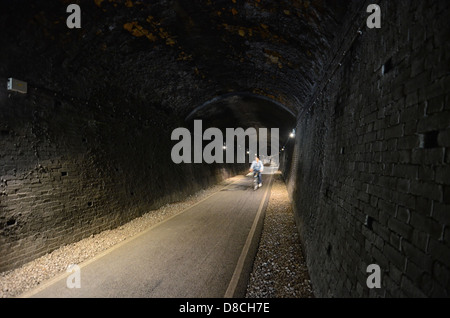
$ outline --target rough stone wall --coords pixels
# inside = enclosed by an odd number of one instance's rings
[[[299,115],[293,161],[285,174],[294,203],[299,231],[305,247],[309,269],[316,295],[327,297],[429,297],[450,295],[450,70],[450,52],[449,3],[445,1],[381,1],[382,17],[382,29],[365,28],[365,15],[361,16],[359,26],[363,33],[355,36],[357,29],[353,28],[342,40],[326,77],[317,85],[318,90],[305,111]],[[368,264],[379,264],[381,271],[381,289],[369,289],[366,284]]]
[[[22,0],[13,2],[1,2],[0,21],[0,107],[0,271],[11,269],[61,246],[106,229],[115,227],[160,205],[178,200],[198,190],[240,172],[242,165],[176,165],[171,162],[170,151],[175,142],[170,140],[172,130],[186,125],[184,118],[192,109],[215,95],[215,90],[203,91],[199,88],[203,79],[189,60],[179,57],[181,48],[167,39],[170,21],[177,21],[171,2],[162,5],[136,2],[136,6],[128,8],[123,0],[117,8],[110,2],[105,2],[87,1],[82,3],[82,29],[69,30],[65,25],[67,1],[40,2]],[[150,41],[129,29],[129,22],[140,19],[160,32],[158,40]],[[6,81],[9,76],[28,82],[28,94],[11,93],[6,91]],[[161,25],[157,17],[150,21],[149,13],[168,18],[167,24]]]
[[[176,143],[170,139],[172,129],[185,125],[175,116],[171,116],[140,101],[108,100],[116,106],[108,107],[62,96],[38,89],[30,85],[28,95],[7,92],[5,86],[0,88],[0,271],[8,270],[46,253],[62,245],[73,242],[106,229],[113,228],[166,203],[178,200],[239,171],[240,166],[214,165],[176,165],[171,162],[171,147]]]

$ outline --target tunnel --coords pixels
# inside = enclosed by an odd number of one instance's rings
[[[1,1],[0,7],[0,272],[10,271],[52,251],[105,230],[117,228],[150,210],[184,199],[198,191],[233,176],[247,174],[251,158],[242,163],[228,162],[177,164],[170,159],[175,142],[170,133],[181,126],[193,132],[194,123],[200,119],[206,128],[279,128],[279,147],[269,150],[276,157],[294,210],[295,222],[316,297],[393,297],[450,297],[450,26],[450,4],[442,0],[376,1],[376,11],[369,10],[372,1],[296,0],[157,0],[27,1]],[[367,281],[371,263],[380,266],[382,288],[368,288]],[[69,4],[77,4],[79,11],[68,10]],[[382,22],[376,27],[370,22],[377,17]]]

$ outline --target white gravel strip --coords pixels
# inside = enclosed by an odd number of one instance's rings
[[[279,172],[275,174],[268,205],[266,210],[263,228],[257,254],[253,265],[253,269],[248,283],[246,297],[249,298],[313,298],[314,296],[306,264],[301,249],[301,245],[296,227],[292,208],[286,187]]]

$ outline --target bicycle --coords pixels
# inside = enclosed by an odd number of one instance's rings
[[[254,171],[253,174],[253,188],[255,191],[259,188],[258,175],[261,172]]]

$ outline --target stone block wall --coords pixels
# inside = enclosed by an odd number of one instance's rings
[[[183,121],[141,101],[109,100],[104,103],[92,103],[43,90],[29,83],[29,92],[25,95],[6,91],[6,86],[0,88],[0,271],[9,270],[59,247],[122,224],[164,204],[180,200],[192,193],[237,173],[242,166],[224,165],[177,165],[172,162],[170,153],[175,141],[170,140],[172,130],[186,125]]]
[[[444,1],[379,1],[382,12],[382,29],[368,29],[365,25],[366,12],[350,27],[345,37],[338,39],[328,71],[303,113],[298,116],[296,141],[293,147],[292,162],[284,172],[295,207],[296,217],[316,295],[322,297],[433,297],[450,295],[450,59],[449,3]],[[366,271],[368,264],[378,264],[381,269],[381,288],[369,289],[365,283],[369,275]]]

